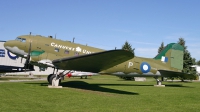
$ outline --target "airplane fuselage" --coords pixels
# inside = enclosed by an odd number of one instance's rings
[[[10,41],[6,43],[4,45],[6,49],[15,54],[22,57],[26,57],[27,54],[28,56],[28,52],[31,42],[31,64],[38,66],[54,67],[52,64],[52,60],[59,59],[65,57],[70,57],[82,55],[87,54],[91,54],[91,53],[103,51],[104,50],[84,45],[73,43],[69,41],[64,41],[56,39],[49,37],[45,37],[38,35],[34,36],[30,35],[23,35],[25,36],[20,36],[15,40]],[[5,45],[8,44],[9,44],[9,46]]]
[[[53,63],[52,65],[52,60],[59,59],[66,57],[72,57],[82,55],[90,54],[92,53],[104,51],[104,50],[97,48],[70,42],[71,41],[64,41],[52,38],[53,37],[45,37],[38,35],[35,36],[31,35],[23,35],[25,36],[20,36],[15,40],[7,42],[4,45],[6,49],[15,54],[22,57],[27,57],[25,56],[29,53],[28,52],[31,45],[31,64],[42,67],[54,67]],[[157,71],[161,68],[164,70],[168,70],[172,69],[177,72],[177,69],[173,69],[173,68],[169,66],[169,63],[166,63],[160,60],[151,59],[149,58],[135,57],[131,59],[119,64],[109,68],[110,69],[105,69],[99,72],[99,73],[103,74],[122,75],[135,75],[139,74],[146,75],[160,75],[159,71]]]

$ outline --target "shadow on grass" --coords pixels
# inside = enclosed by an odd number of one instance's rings
[[[190,88],[195,88],[193,87],[188,86],[184,86],[181,84],[165,84],[166,87],[177,87],[181,88],[179,87]]]
[[[0,78],[0,80],[8,80],[10,79],[4,78]]]
[[[138,93],[125,91],[112,89],[103,87],[100,87],[104,85],[106,86],[110,86],[108,85],[114,86],[112,85],[117,86],[117,85],[120,86],[126,86],[122,84],[91,84],[81,81],[70,81],[68,82],[62,82],[60,85],[64,87],[74,88],[86,90],[96,91],[103,92],[114,93],[118,94],[133,95],[139,95]],[[48,86],[48,83],[24,83],[27,84],[39,84],[41,86]]]
[[[193,83],[190,81],[162,81],[164,82],[171,83],[169,84],[165,84],[161,83],[167,87],[179,87],[190,88],[194,88],[189,86],[184,86],[181,84],[172,84],[175,83]],[[124,86],[152,86],[156,85],[156,81],[154,85],[148,85],[142,84],[144,85],[138,84],[127,84],[129,85],[125,84]],[[135,82],[133,80],[118,80],[121,81],[132,81]],[[145,82],[145,81],[144,80],[144,82]],[[106,85],[107,85],[107,84],[106,83]]]
[[[83,81],[69,81],[67,82],[62,82],[60,85],[64,87],[74,88],[86,90],[96,91],[103,92],[114,93],[119,94],[134,95],[140,95],[137,93],[131,92],[119,90],[113,89],[102,87],[100,86],[139,86],[137,87],[142,86],[140,87],[145,86],[143,87],[152,86],[153,88],[153,85],[149,84],[144,85],[146,84],[104,84],[100,83],[94,84],[90,84]],[[193,87],[185,86],[181,85],[183,84],[163,84],[167,87],[171,87],[186,88],[191,88]],[[41,86],[47,86],[50,84],[46,83],[40,83],[36,82],[38,83],[24,83],[27,84],[37,84]]]
[[[192,83],[192,81],[164,81],[166,82],[173,83],[178,83],[176,82],[181,83]]]

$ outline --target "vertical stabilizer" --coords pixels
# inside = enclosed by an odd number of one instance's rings
[[[183,46],[182,46],[179,44],[175,43],[171,43],[167,45],[154,59],[156,60],[160,60],[165,63],[167,63],[170,67],[180,70],[184,69],[183,68],[183,60],[184,50]]]

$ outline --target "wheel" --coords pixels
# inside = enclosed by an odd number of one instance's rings
[[[135,78],[131,77],[124,77],[125,80],[133,80]]]
[[[48,84],[52,84],[50,82],[50,77],[54,74],[49,74],[47,78],[47,81],[50,83]]]
[[[54,74],[52,74],[49,79],[49,84],[52,84],[52,80],[57,76]],[[59,85],[61,83],[61,79],[59,79]]]

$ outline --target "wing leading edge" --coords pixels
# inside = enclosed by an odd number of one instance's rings
[[[67,70],[71,70],[84,71],[97,73],[101,71],[109,68],[121,63],[134,57],[134,56],[131,52],[123,50],[109,50],[111,51],[106,51],[95,53],[85,55],[77,56],[66,58],[59,59],[55,60],[53,60],[53,63],[57,68]]]

